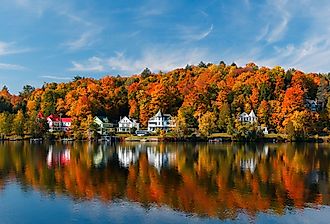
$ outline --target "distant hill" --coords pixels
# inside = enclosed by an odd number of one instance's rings
[[[177,116],[178,126],[182,125],[182,128],[197,127],[202,120],[215,123],[211,131],[226,132],[230,128],[235,128],[237,118],[240,113],[254,111],[258,118],[259,125],[264,125],[275,132],[285,133],[290,126],[297,133],[317,133],[326,132],[329,126],[327,105],[330,92],[329,85],[330,76],[326,74],[306,73],[293,69],[285,70],[280,67],[269,68],[265,67],[259,67],[253,63],[248,64],[244,67],[238,67],[234,64],[228,65],[222,62],[218,64],[205,64],[201,62],[198,66],[188,66],[165,73],[153,73],[147,69],[140,74],[129,77],[116,77],[108,76],[98,79],[76,77],[73,81],[65,83],[45,83],[42,88],[29,88],[18,96],[11,95],[5,87],[0,93],[0,112],[15,113],[21,109],[28,118],[33,112],[41,112],[46,115],[62,113],[73,118],[75,125],[86,129],[93,115],[105,115],[115,122],[121,116],[128,115],[139,120],[142,126],[146,126],[148,119],[160,109],[164,112]],[[309,102],[313,102],[317,102],[317,107],[312,108]]]

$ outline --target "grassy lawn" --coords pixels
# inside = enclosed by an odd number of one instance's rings
[[[232,136],[232,135],[225,133],[214,133],[210,135],[209,138],[231,138]]]
[[[119,133],[115,134],[115,136],[120,137],[132,137],[133,135],[132,134],[124,133]]]
[[[282,134],[270,133],[271,134],[267,134],[263,137],[268,138],[272,138],[270,139],[277,138],[283,138],[283,139],[287,138],[287,135],[286,134]]]

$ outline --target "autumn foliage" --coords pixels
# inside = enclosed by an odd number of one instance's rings
[[[146,127],[148,119],[161,109],[163,113],[168,113],[174,116],[180,115],[180,123],[183,128],[191,128],[206,127],[199,122],[211,121],[215,123],[210,130],[204,130],[204,133],[226,131],[236,121],[239,114],[243,112],[250,112],[253,108],[259,119],[259,125],[265,125],[274,133],[284,133],[287,124],[295,119],[311,118],[314,122],[305,122],[308,127],[304,130],[314,133],[327,132],[329,125],[326,106],[329,95],[329,76],[325,74],[305,73],[292,69],[286,71],[278,66],[273,68],[259,67],[251,62],[244,67],[238,67],[234,64],[227,67],[223,62],[218,65],[214,64],[202,65],[176,69],[165,73],[154,74],[148,70],[139,75],[135,75],[128,77],[119,77],[107,76],[99,79],[76,77],[73,81],[66,83],[45,83],[41,88],[25,89],[19,96],[11,95],[5,87],[0,93],[0,112],[16,113],[20,110],[24,111],[25,118],[28,119],[34,111],[40,111],[46,116],[53,114],[61,114],[72,117],[74,126],[73,130],[78,130],[88,126],[89,117],[100,115],[108,116],[112,122],[118,121],[121,116],[128,115],[133,118],[138,119],[142,127]],[[307,99],[316,100],[321,104],[317,111],[313,111],[305,105]],[[302,114],[304,110],[304,117],[294,115],[296,111]],[[205,115],[212,115],[212,119],[206,119]]]

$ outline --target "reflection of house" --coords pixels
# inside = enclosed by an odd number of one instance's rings
[[[118,153],[118,159],[120,163],[123,167],[129,167],[131,163],[132,164],[136,163],[139,157],[139,152],[140,151],[136,150],[131,149],[133,148],[127,147],[118,146],[117,155]]]
[[[93,152],[93,164],[97,167],[106,166],[108,161],[108,154],[105,152],[107,152],[106,147],[104,144],[100,144],[102,145],[99,145],[97,150]]]
[[[156,147],[147,147],[147,152],[148,160],[149,164],[153,166],[159,171],[160,171],[162,167],[167,167],[171,164],[170,163],[176,160],[176,154],[168,152],[161,152],[157,150],[156,151]]]
[[[121,119],[118,123],[118,132],[131,132],[133,128],[134,129],[139,130],[139,124],[135,119],[131,119],[125,116],[125,117]]]
[[[176,155],[175,153],[167,152],[168,151],[163,152],[159,151],[156,146],[147,146],[141,145],[134,147],[130,146],[118,145],[117,152],[119,162],[122,167],[128,167],[132,164],[135,164],[139,159],[141,153],[146,153],[147,154],[148,162],[151,166],[153,166],[159,171],[160,171],[162,167],[167,167],[174,164],[176,160]]]
[[[147,150],[148,160],[149,164],[153,165],[159,172],[162,166],[167,166],[168,164],[168,156],[166,152],[164,153],[158,152],[150,147],[148,147]]]
[[[51,145],[50,148],[48,152],[47,159],[47,164],[49,167],[53,167],[57,165],[62,166],[67,165],[70,161],[70,150],[68,149],[63,150],[55,151]]]
[[[171,116],[170,114],[162,114],[160,110],[159,110],[156,115],[150,118],[148,122],[148,131],[153,132],[157,130],[158,129],[168,131],[173,127],[175,126],[172,121]]]
[[[253,110],[250,110],[252,111],[248,114],[245,112],[244,112],[241,114],[240,114],[239,118],[238,118],[240,122],[245,123],[252,123],[250,124],[257,122],[257,118]]]
[[[115,132],[115,126],[112,122],[111,124],[109,120],[107,117],[103,116],[95,116],[94,119],[94,123],[98,126],[98,130],[97,132],[101,135],[107,135],[107,134]]]
[[[269,149],[268,145],[264,145],[263,150],[264,155],[267,156],[269,151]]]
[[[71,118],[61,118],[54,115],[51,115],[47,117],[47,121],[49,126],[49,131],[53,132],[60,131],[68,131],[70,129],[72,120]]]
[[[240,162],[240,166],[242,170],[250,170],[251,174],[252,173],[254,172],[256,168],[257,162],[254,158],[250,158],[250,159],[241,160]]]

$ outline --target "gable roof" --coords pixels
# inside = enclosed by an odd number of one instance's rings
[[[127,123],[125,122],[123,121],[126,120],[130,122],[131,123],[137,123],[137,120],[129,118],[126,116],[125,116],[121,119],[120,120],[118,123]]]
[[[37,118],[43,119],[44,117],[43,113],[40,111],[39,110],[39,114],[38,112]]]
[[[110,123],[109,119],[107,118],[109,117],[103,116],[95,116],[95,118],[98,118],[101,122],[106,123]]]
[[[60,119],[59,117],[52,114],[46,118],[48,119],[46,120],[50,120],[54,122],[54,121],[57,122],[61,122],[59,121],[64,122],[71,122],[72,120],[72,118],[64,117]]]
[[[256,116],[253,110],[252,109],[249,115],[251,117],[256,117]]]
[[[245,112],[244,112],[240,114],[241,118],[243,115],[245,117],[246,116],[250,116]]]
[[[62,120],[61,118],[62,122],[69,123],[71,123],[72,119],[70,118],[62,118]]]
[[[160,108],[154,117],[162,117],[162,114]]]
[[[153,119],[154,119],[158,117],[169,118],[171,118],[171,115],[169,114],[162,114],[160,108],[157,113],[152,117],[148,120]]]

